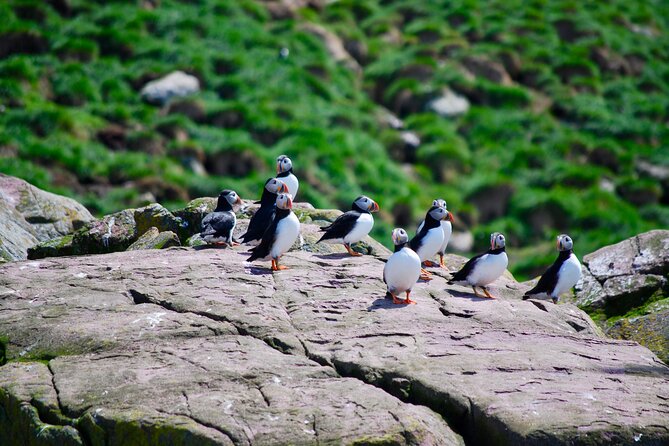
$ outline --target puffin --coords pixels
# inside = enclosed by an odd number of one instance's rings
[[[234,210],[235,206],[241,205],[242,201],[235,191],[231,190],[223,190],[218,197],[217,205],[214,211],[206,215],[201,222],[202,229],[200,233],[201,238],[208,243],[234,246],[239,244],[233,241],[233,232],[236,225],[236,218]]]
[[[242,244],[261,239],[264,232],[269,226],[274,218],[276,206],[275,205],[278,194],[288,192],[287,186],[280,180],[276,178],[270,178],[265,182],[260,200],[255,202],[255,204],[260,204],[260,208],[256,212],[251,218],[246,232],[240,238]]]
[[[421,272],[421,262],[419,256],[408,245],[409,238],[407,232],[401,228],[395,228],[392,232],[392,239],[395,246],[395,251],[388,259],[384,267],[383,274],[383,278],[384,282],[387,286],[387,292],[386,297],[392,297],[394,304],[415,304],[416,302],[410,299],[410,293],[414,284],[417,282]],[[406,298],[403,300],[396,298],[401,292],[406,292]]]
[[[249,262],[259,259],[264,259],[271,258],[271,267],[272,271],[277,271],[287,269],[287,267],[279,264],[279,259],[284,253],[288,251],[298,237],[300,228],[300,224],[298,219],[292,211],[292,196],[287,193],[282,193],[277,196],[276,203],[276,214],[274,219],[263,235],[260,243],[250,251],[252,255],[246,260]]]
[[[439,265],[431,261],[425,261],[426,266],[430,266],[434,267],[439,266],[443,268],[447,268],[444,262],[444,257],[452,232],[452,224],[454,220],[452,213],[448,212],[447,220],[441,220],[440,225],[444,234],[444,239],[441,246],[438,251],[438,253],[440,260]],[[435,199],[432,204],[434,206],[440,206],[447,210],[447,204],[445,200],[441,199]],[[418,225],[417,233],[420,232],[424,224],[424,220]]]
[[[329,225],[322,228],[319,230],[326,233],[316,242],[328,241],[332,243],[343,243],[346,249],[351,256],[361,256],[361,254],[352,250],[350,245],[363,239],[371,230],[374,224],[374,220],[371,213],[379,210],[378,204],[373,200],[363,195],[358,197],[353,201],[351,210],[341,215],[333,222]]]
[[[444,233],[441,227],[441,222],[448,219],[449,213],[446,209],[438,205],[433,205],[427,212],[422,227],[418,233],[410,240],[409,245],[418,255],[422,263],[434,256],[439,250],[443,243],[444,237]],[[421,279],[426,280],[431,280],[430,273],[423,269],[421,271]]]
[[[573,252],[573,241],[567,234],[562,234],[557,237],[557,248],[559,252],[557,259],[543,274],[534,288],[525,293],[522,300],[541,297],[550,297],[554,304],[558,304],[559,296],[571,289],[581,279],[581,265],[577,257]]]
[[[503,234],[496,232],[491,235],[490,241],[491,246],[488,251],[472,258],[457,272],[456,272],[448,282],[450,284],[458,284],[472,287],[476,296],[480,296],[476,289],[478,287],[482,289],[486,297],[494,299],[487,289],[486,286],[494,281],[503,274],[508,265],[508,259],[505,249],[505,238]]]
[[[297,178],[293,172],[293,168],[291,159],[285,155],[281,155],[276,159],[277,165],[277,178],[284,182],[288,189],[288,193],[292,195],[293,199],[296,197],[299,187],[299,182]]]

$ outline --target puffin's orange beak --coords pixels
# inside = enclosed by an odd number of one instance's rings
[[[448,212],[447,216],[447,220],[451,222],[452,223],[454,222],[454,218],[452,213],[450,212]]]
[[[291,197],[289,195],[287,198],[287,207],[288,209],[292,209],[293,201]]]
[[[380,209],[378,204],[374,201],[373,200],[370,208],[370,212],[378,212],[379,210]]]
[[[281,173],[281,163],[279,163],[281,162],[277,163],[276,170],[277,174]]]
[[[278,190],[278,193],[288,193],[288,188],[286,184],[282,182],[281,185]]]
[[[556,247],[559,251],[560,249],[560,241],[559,236],[556,241]]]
[[[243,205],[243,202],[241,198],[242,197],[237,196],[237,201],[236,199],[235,204],[241,205],[242,203]]]

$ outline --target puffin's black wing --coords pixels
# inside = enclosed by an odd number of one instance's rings
[[[535,287],[525,293],[523,300],[530,298],[533,295],[545,293],[550,295],[554,290],[558,280],[558,275],[562,262],[558,259],[546,270],[539,280]]]
[[[278,221],[275,217],[270,225],[264,233],[260,243],[250,251],[251,255],[247,260],[249,262],[267,257],[270,253],[270,251],[276,237],[276,230],[278,225]]]
[[[230,212],[212,212],[204,217],[201,224],[202,228],[200,235],[203,237],[208,235],[223,236],[227,236],[233,228],[235,224],[235,216]]]
[[[344,237],[352,230],[361,214],[360,212],[351,210],[341,215],[331,224],[319,230],[326,232],[324,233],[317,243],[324,240],[342,238]]]
[[[488,252],[474,256],[468,261],[465,264],[458,272],[454,273],[448,283],[452,284],[459,281],[465,281],[474,268],[479,259]]]
[[[261,206],[251,218],[247,231],[240,238],[243,243],[261,239],[265,231],[272,223],[275,217],[276,208],[274,204],[267,206]]]

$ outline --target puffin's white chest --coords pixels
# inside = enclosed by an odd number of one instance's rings
[[[449,221],[441,221],[440,224],[444,234],[444,239],[439,250],[440,253],[445,253],[445,251],[449,243],[452,232],[452,223]]]
[[[366,236],[367,236],[373,227],[374,221],[372,215],[368,213],[362,213],[358,218],[354,226],[350,232],[345,236],[344,235],[343,241],[348,244],[354,243],[361,240]]]
[[[417,281],[420,275],[421,261],[417,254],[407,246],[399,251],[392,254],[388,260],[384,268],[383,275],[389,291],[396,295],[405,291],[410,290]]]
[[[296,196],[299,188],[299,182],[296,176],[291,172],[288,176],[278,178],[285,183],[289,193],[292,195],[294,200]]]
[[[502,252],[498,254],[484,254],[477,262],[467,278],[470,285],[475,286],[484,286],[489,284],[501,276],[504,272],[508,265],[508,258],[506,252]]]
[[[292,211],[290,214],[279,221],[277,225],[275,239],[270,251],[270,257],[275,259],[277,258],[289,250],[299,235],[300,224],[298,219]]]
[[[444,232],[440,226],[433,228],[429,229],[427,233],[423,238],[420,246],[417,250],[417,253],[422,262],[433,257],[439,250],[443,242],[444,236]]]
[[[568,291],[578,282],[581,276],[581,265],[577,257],[572,253],[568,259],[564,261],[559,270],[558,275],[558,280],[551,296],[556,298]]]

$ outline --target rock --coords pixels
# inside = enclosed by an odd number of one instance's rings
[[[636,340],[666,358],[667,350],[664,346],[669,341],[664,330],[659,330],[653,337],[647,334],[649,327],[656,326],[655,322],[664,318],[653,318],[653,302],[665,298],[669,293],[669,281],[666,276],[669,272],[669,230],[654,230],[603,248],[583,257],[583,276],[576,288],[576,305],[599,316],[599,320],[610,335]],[[657,335],[664,341],[656,342]],[[614,323],[607,322],[611,317]],[[657,350],[658,345],[663,349]],[[638,332],[638,336],[633,335]]]
[[[442,93],[442,95],[434,99],[428,103],[428,108],[441,116],[447,117],[451,117],[464,114],[468,111],[470,106],[469,102],[465,97],[458,95],[449,89],[445,89]]]
[[[0,263],[8,261],[19,260],[26,260],[28,250],[39,242],[32,227],[23,217],[20,213],[13,208],[0,195]]]
[[[106,216],[89,224],[88,227],[75,233],[72,242],[76,254],[87,254],[108,253],[126,250],[139,236],[134,217],[135,209],[128,209],[112,214]]]
[[[77,254],[73,244],[74,234],[58,237],[39,243],[35,246],[28,248],[27,255],[27,259],[39,259],[47,257],[69,256]]]
[[[144,85],[140,92],[142,99],[151,104],[162,105],[166,103],[173,97],[182,97],[199,92],[200,88],[199,80],[194,76],[185,73],[181,71],[175,71],[159,79],[153,80]]]
[[[362,74],[362,69],[358,63],[346,50],[343,42],[338,36],[321,25],[314,23],[303,23],[300,28],[318,38],[323,44],[327,52],[335,61],[343,63],[348,68],[357,74]]]
[[[185,98],[186,99],[175,100],[170,103],[167,110],[167,114],[180,114],[185,116],[195,122],[202,122],[206,116],[206,112],[204,104],[200,101],[195,99]]]
[[[509,86],[513,84],[511,78],[502,64],[477,56],[468,56],[463,61],[464,66],[477,77],[482,77],[494,83],[502,85]]]
[[[153,249],[163,249],[175,246],[181,246],[179,238],[173,231],[167,231],[161,232],[155,227],[151,227],[131,245],[127,249],[127,251]]]
[[[199,232],[201,229],[201,221],[205,216],[216,208],[217,199],[210,197],[205,197],[201,198],[198,198],[191,201],[182,209],[175,210],[173,214],[176,217],[181,219],[187,227],[191,229],[191,233]]]
[[[469,444],[634,444],[634,436],[650,444],[667,443],[666,402],[669,397],[669,370],[649,351],[634,342],[602,338],[588,316],[572,305],[520,299],[526,288],[507,275],[490,287],[497,300],[474,298],[469,288],[447,286],[443,273],[435,269],[435,281],[417,284],[412,295],[418,305],[398,306],[386,300],[381,276],[384,262],[369,255],[360,258],[295,251],[287,253],[283,263],[292,269],[271,274],[267,262],[243,263],[244,249],[195,249],[177,248],[17,263],[0,266],[0,333],[8,363],[0,368],[0,443],[21,426],[31,442],[48,422],[48,434],[66,429],[91,444],[121,445],[128,438],[142,438],[149,444],[342,444],[463,445],[459,432]],[[447,264],[454,269],[466,259],[448,255]]]
[[[669,364],[669,303],[665,303],[665,307],[661,310],[657,311],[653,311],[649,314],[633,317],[620,319],[613,324],[607,331],[607,335],[616,338],[636,341],[652,350],[665,363]]]
[[[449,243],[449,250],[457,252],[464,253],[471,252],[474,246],[474,238],[473,234],[469,231],[454,231],[451,236]]]
[[[168,210],[158,203],[154,203],[145,207],[134,210],[134,218],[138,235],[144,234],[148,230],[153,227],[157,228],[161,232],[166,231],[170,231],[184,236],[192,234],[189,225],[180,218],[175,216]]]

